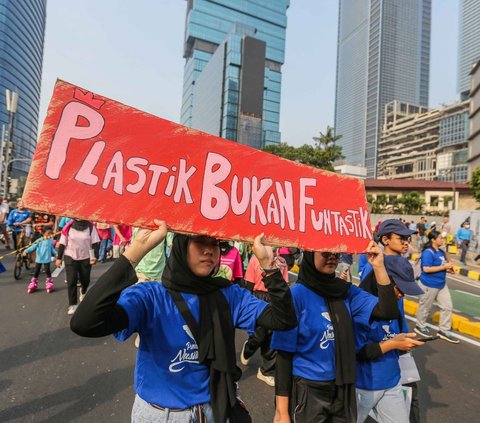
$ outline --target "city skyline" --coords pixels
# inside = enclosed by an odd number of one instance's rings
[[[37,137],[37,127],[39,115],[46,16],[46,0],[39,0],[12,2],[5,0],[0,0],[0,16],[2,23],[0,30],[1,43],[0,56],[0,132],[4,124],[7,135],[10,125],[10,116],[6,106],[6,89],[18,93],[18,103],[16,109],[12,115],[13,121],[13,128],[12,135],[13,147],[5,149],[5,160],[12,163],[12,172],[9,176],[16,178],[27,175],[29,168],[28,160],[32,160],[35,149]],[[4,150],[2,146],[2,154]]]
[[[135,8],[112,0],[101,2],[86,1],[75,4],[51,0],[48,2],[46,43],[40,119],[43,121],[56,78],[61,78],[169,120],[180,122],[184,58],[182,59],[186,2],[177,0],[164,0],[161,5],[145,1],[136,2]],[[312,137],[325,130],[327,125],[333,126],[338,8],[338,2],[327,0],[293,0],[287,14],[286,58],[283,72],[280,124],[282,140],[294,146],[312,142]],[[432,8],[432,40],[430,102],[431,107],[444,103],[450,103],[456,99],[456,70],[458,19],[458,1],[434,0]]]
[[[345,158],[345,163],[367,168],[367,177],[376,177],[378,148],[383,126],[385,104],[395,100],[428,107],[430,57],[431,0],[405,0],[398,4],[395,0],[367,0],[360,2],[353,0],[340,0],[335,111],[335,133],[342,136],[337,145],[342,147]]]

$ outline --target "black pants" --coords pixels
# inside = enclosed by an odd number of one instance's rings
[[[467,240],[463,240],[460,246],[461,250],[461,256],[460,261],[465,264],[466,262],[466,257],[469,245],[469,241]]]
[[[50,278],[51,276],[51,274],[50,263],[36,263],[35,266],[33,278],[38,278],[39,275],[43,264],[44,268],[46,276]]]
[[[82,294],[85,294],[90,283],[90,278],[91,268],[90,259],[79,260],[75,260],[68,256],[64,256],[64,260],[67,280],[69,305],[76,305],[78,300],[77,295],[77,274],[80,277],[81,289]]]
[[[296,423],[348,423],[345,415],[344,402],[338,395],[338,389],[334,381],[319,382],[309,381],[301,377],[293,376],[292,397],[290,403],[290,412],[292,419]]]
[[[410,423],[420,423],[420,411],[418,395],[418,387],[417,382],[413,382],[413,383],[404,384],[404,386],[407,386],[412,388],[412,401],[411,403],[409,419]]]
[[[262,363],[260,369],[263,374],[267,376],[274,376],[275,374],[276,351],[271,349],[270,350],[270,345],[273,332],[262,327],[257,327],[254,333],[249,338],[245,346],[245,353],[246,359],[250,357],[260,348],[262,359]],[[262,300],[270,303],[270,298],[267,292],[259,291],[254,291],[253,295]]]

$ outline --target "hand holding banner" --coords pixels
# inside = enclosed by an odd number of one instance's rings
[[[165,220],[170,229],[178,232],[206,234],[220,238],[252,242],[256,235],[264,231],[271,244],[318,250],[358,252],[364,250],[371,236],[370,224],[363,181],[296,163],[156,117],[62,81],[57,81],[28,178],[24,196],[27,207],[38,211],[90,220],[153,228],[153,218]]]

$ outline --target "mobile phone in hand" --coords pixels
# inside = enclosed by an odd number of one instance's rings
[[[439,339],[439,337],[438,335],[434,335],[429,337],[418,338],[417,340],[423,342],[427,342]]]

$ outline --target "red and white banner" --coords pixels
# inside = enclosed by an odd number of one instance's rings
[[[35,154],[24,195],[26,206],[34,210],[65,216],[151,228],[154,218],[165,220],[171,230],[186,233],[207,234],[225,239],[252,241],[257,234],[264,232],[272,244],[297,247],[309,250],[332,250],[344,252],[359,252],[365,249],[372,235],[363,181],[310,167],[273,156],[249,147],[170,122],[62,81],[57,81]]]

